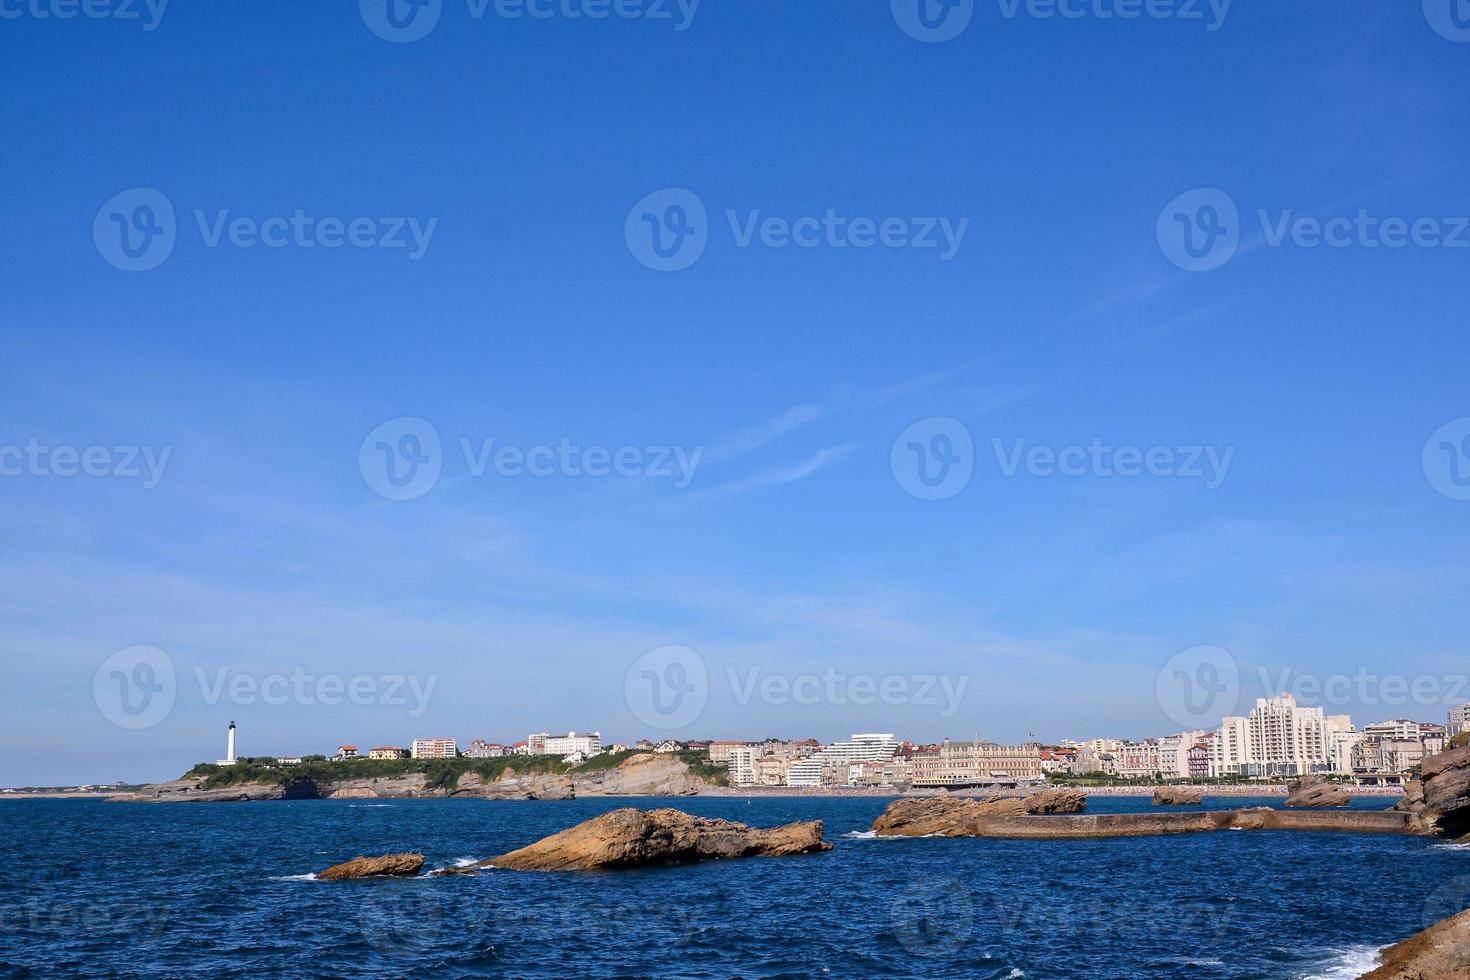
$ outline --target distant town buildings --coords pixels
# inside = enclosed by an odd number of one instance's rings
[[[529,736],[526,743],[527,754],[565,757],[580,753],[584,758],[599,755],[602,751],[601,732],[579,733],[574,731],[564,734],[534,733]]]
[[[1449,708],[1447,723],[1448,734],[1452,736],[1461,733],[1470,732],[1470,702]]]
[[[433,759],[454,758],[458,756],[456,740],[452,738],[438,738],[434,739],[415,739],[411,742],[410,757],[414,759]]]
[[[507,747],[498,743],[492,743],[482,739],[476,739],[471,742],[469,747],[464,754],[471,758],[500,758],[510,753]]]
[[[368,758],[374,760],[406,759],[410,757],[410,751],[406,748],[391,746],[380,746],[369,749]]]
[[[339,745],[334,758],[338,760],[342,760],[354,758],[358,757],[358,746],[354,745]]]

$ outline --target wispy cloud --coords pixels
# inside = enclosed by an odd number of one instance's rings
[[[730,458],[756,449],[795,429],[826,416],[831,411],[827,407],[815,405],[798,405],[759,424],[732,433],[709,448],[705,459],[713,461]]]
[[[858,448],[855,443],[820,449],[806,458],[795,463],[767,469],[746,478],[728,483],[711,489],[708,493],[728,495],[799,481],[813,475],[823,469],[838,462]]]

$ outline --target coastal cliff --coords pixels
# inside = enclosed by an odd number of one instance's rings
[[[715,785],[710,773],[699,771],[687,760],[671,754],[630,753],[623,757],[598,758],[598,765],[571,768],[540,756],[493,760],[494,766],[478,764],[478,760],[435,760],[419,766],[419,771],[404,771],[408,764],[402,761],[383,763],[365,760],[235,770],[231,767],[201,766],[182,778],[146,786],[111,798],[122,802],[239,802],[293,799],[395,799],[472,797],[492,799],[555,800],[587,796],[661,796],[694,795]]]

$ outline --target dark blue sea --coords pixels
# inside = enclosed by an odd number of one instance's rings
[[[822,818],[836,849],[826,854],[601,873],[487,872],[475,877],[318,883],[309,873],[356,855],[422,849],[431,868],[501,853],[630,801],[317,801],[133,806],[94,800],[0,801],[0,838],[8,852],[0,885],[0,974],[11,976],[265,977],[696,977],[1237,978],[1352,977],[1371,965],[1374,950],[1470,904],[1470,850],[1420,839],[1336,834],[1238,832],[1102,841],[1011,841],[867,838],[863,833],[888,801],[874,798],[678,799],[691,812],[763,825]],[[1147,799],[1093,798],[1092,813],[1148,809]],[[1237,799],[1205,801],[1212,809],[1261,803]]]

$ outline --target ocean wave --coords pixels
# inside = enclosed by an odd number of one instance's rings
[[[1470,851],[1470,843],[1464,843],[1445,841],[1437,842],[1431,845],[1434,849],[1439,849],[1459,851]]]
[[[919,835],[879,835],[876,831],[850,831],[841,835],[844,839],[861,840],[878,840],[887,841],[937,838],[943,836],[939,834]]]
[[[1379,965],[1379,952],[1382,947],[1367,945],[1356,945],[1348,947],[1328,950],[1324,960],[1309,972],[1301,975],[1299,980],[1351,980],[1371,971]]]
[[[316,873],[305,873],[307,874],[272,876],[268,880],[277,881],[316,881],[317,877]]]

